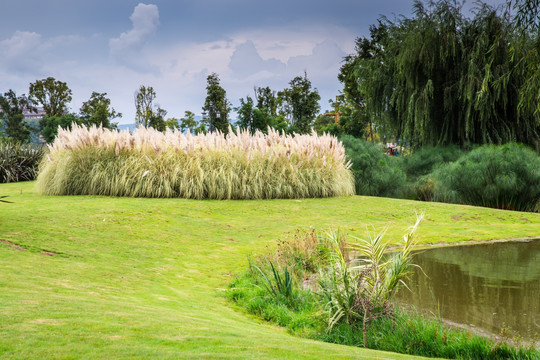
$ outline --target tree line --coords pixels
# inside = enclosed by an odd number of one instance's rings
[[[172,128],[195,133],[213,131],[229,132],[229,125],[236,125],[251,131],[265,131],[269,126],[289,133],[307,133],[313,129],[340,136],[346,134],[375,141],[399,142],[417,148],[428,145],[503,143],[520,142],[540,149],[540,0],[511,0],[506,8],[498,9],[477,1],[471,19],[462,14],[463,1],[455,0],[422,1],[414,0],[412,17],[402,16],[394,20],[383,17],[370,27],[370,36],[356,38],[355,51],[344,58],[337,78],[344,86],[331,104],[333,110],[320,114],[320,96],[305,73],[292,79],[284,90],[276,91],[268,87],[254,87],[253,95],[239,99],[239,106],[233,108],[216,72],[208,75],[202,121],[197,121],[193,112],[187,110],[182,118],[166,118],[168,112],[156,103],[156,91],[150,86],[141,86],[135,93],[136,125],[155,128],[161,131]],[[58,126],[68,127],[72,122],[115,128],[114,119],[123,116],[114,110],[106,93],[93,92],[89,100],[83,103],[78,114],[69,114],[67,107],[72,94],[67,84],[50,77],[30,84],[29,96],[17,96],[12,89],[0,96],[0,135],[27,142],[29,131],[23,115],[23,110],[33,110],[39,102],[46,113],[39,125],[39,130],[48,142],[54,139]],[[237,114],[237,122],[231,124],[230,114],[233,109]]]
[[[320,108],[319,104],[320,96],[317,89],[313,87],[306,74],[294,78],[286,89],[277,92],[267,87],[254,87],[255,100],[250,96],[240,100],[240,106],[233,108],[226,95],[226,90],[221,86],[219,75],[214,72],[207,77],[207,95],[202,109],[203,118],[199,123],[195,118],[195,113],[186,110],[183,118],[178,119],[174,117],[166,118],[168,112],[156,102],[157,94],[153,87],[143,85],[138,88],[134,95],[136,126],[151,127],[163,132],[168,128],[195,133],[217,131],[227,133],[231,125],[248,129],[253,132],[257,130],[266,131],[269,126],[288,132],[305,133],[309,131]],[[89,100],[83,103],[78,113],[70,113],[68,106],[72,99],[72,91],[67,84],[52,77],[30,83],[28,95],[23,94],[18,96],[12,89],[0,96],[0,136],[20,142],[26,142],[30,140],[31,127],[24,117],[25,112],[36,113],[38,104],[42,106],[44,114],[38,125],[38,129],[33,129],[43,136],[46,142],[52,142],[57,134],[58,127],[70,128],[72,123],[89,126],[95,125],[111,129],[118,128],[114,120],[123,116],[111,106],[111,102],[106,93],[93,92]],[[238,114],[237,123],[231,123],[230,112],[234,109]]]

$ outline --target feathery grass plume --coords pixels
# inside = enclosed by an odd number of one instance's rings
[[[100,195],[142,197],[177,197],[199,199],[254,199],[346,196],[354,194],[354,178],[349,169],[350,163],[346,162],[344,148],[337,138],[328,134],[320,135],[286,135],[270,128],[267,135],[259,131],[254,134],[239,129],[226,135],[220,132],[195,135],[174,130],[163,133],[150,128],[138,128],[133,132],[112,130],[95,127],[74,126],[72,130],[60,129],[47,157],[42,161],[36,187],[42,194],[59,195],[93,194]]]

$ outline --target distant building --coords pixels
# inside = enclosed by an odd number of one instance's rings
[[[43,107],[36,107],[37,111],[38,112],[33,112],[27,109],[25,109],[23,110],[23,114],[25,119],[38,119],[38,120],[42,119],[45,114]]]

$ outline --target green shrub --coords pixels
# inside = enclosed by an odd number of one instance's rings
[[[314,241],[317,236],[314,231],[299,233],[279,242],[277,248],[269,254],[250,260],[250,267],[230,284],[226,295],[247,311],[286,328],[291,333],[329,342],[421,356],[464,359],[539,359],[540,351],[511,345],[505,342],[496,342],[468,332],[448,327],[439,320],[426,319],[417,314],[409,315],[390,305],[389,301],[403,282],[411,265],[413,236],[417,223],[404,238],[403,249],[389,255],[381,232],[378,236],[365,240],[345,237],[337,232],[330,232]]]
[[[360,195],[392,197],[398,197],[402,196],[406,182],[406,177],[399,164],[401,157],[392,157],[385,155],[384,149],[379,145],[375,145],[370,142],[347,135],[340,137],[340,139],[345,147],[347,158],[352,164],[351,169],[355,177],[356,189],[356,193]]]
[[[401,164],[409,180],[413,180],[425,175],[427,175],[440,165],[458,160],[465,152],[457,146],[441,146],[433,147],[427,146],[415,151],[411,154],[403,157],[403,160]]]
[[[39,165],[44,153],[44,148],[32,145],[19,143],[20,142],[0,142],[0,183],[16,182],[21,181],[29,181],[34,180],[37,175]]]
[[[523,145],[512,143],[504,145],[484,145],[463,156],[457,161],[438,169],[433,175],[436,183],[434,189],[434,197],[435,201],[453,202],[511,210],[526,211],[540,211],[540,157],[531,149]]]
[[[432,201],[435,189],[435,181],[433,178],[433,172],[448,163],[456,161],[465,151],[456,146],[442,146],[432,147],[428,146],[420,149],[409,155],[403,157],[401,164],[402,168],[407,176],[407,181],[406,198],[424,201]]]
[[[451,328],[443,324],[440,320],[428,319],[416,314],[409,315],[395,308],[393,318],[380,318],[374,321],[367,334],[367,348],[419,356],[453,359],[489,360],[506,359],[522,359],[527,360],[538,359],[540,353],[533,348],[527,348],[520,346],[515,347],[505,342],[495,342],[490,339],[476,335],[464,330]],[[331,330],[320,335],[320,340],[354,346],[362,346],[363,342],[361,326],[350,326],[346,324],[340,324]]]
[[[165,134],[152,129],[139,128],[132,134],[93,127],[89,129],[74,124],[72,130],[60,130],[51,148],[50,155],[42,162],[37,182],[38,189],[42,194],[61,195],[93,194],[100,195],[144,197],[176,197],[200,199],[255,199],[345,196],[354,194],[354,178],[345,161],[344,148],[335,137],[327,135],[285,135],[271,129],[267,135],[257,131],[253,136],[246,131],[229,132],[228,136],[218,133],[192,135],[168,130]]]

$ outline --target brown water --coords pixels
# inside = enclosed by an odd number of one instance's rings
[[[419,312],[442,316],[442,319],[495,335],[500,335],[504,330],[512,336],[517,336],[526,341],[540,343],[540,240],[526,242],[512,242],[481,245],[448,247],[427,250],[416,254],[414,262],[422,267],[424,273],[418,269],[414,271],[408,283],[410,290],[402,289],[397,295],[397,303],[413,305]]]

